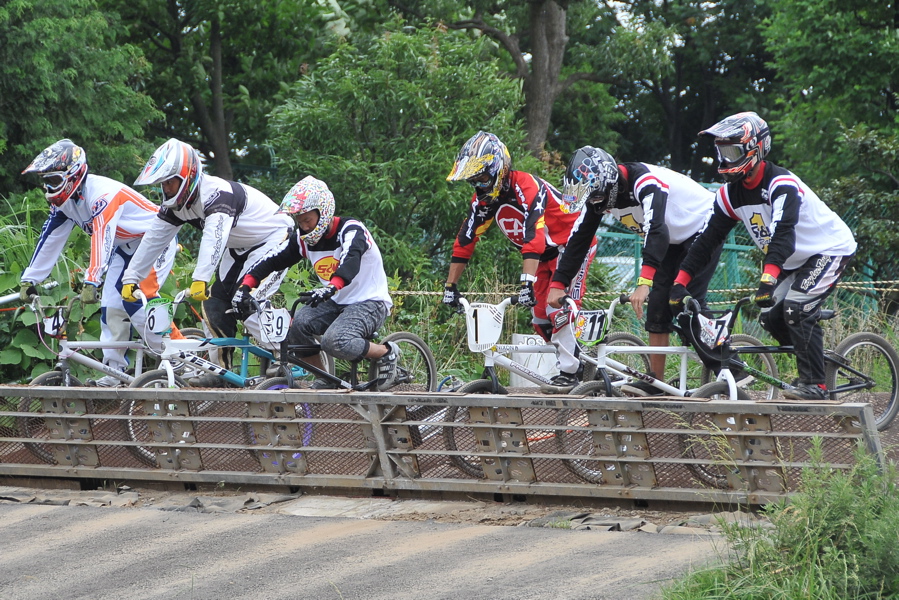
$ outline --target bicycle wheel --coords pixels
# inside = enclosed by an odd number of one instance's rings
[[[710,435],[683,435],[678,437],[683,457],[699,461],[686,466],[700,482],[715,488],[724,489],[728,487],[726,473],[734,467],[724,464],[709,464],[704,461],[721,461],[728,460],[730,456],[730,447],[724,439],[713,434],[718,430],[708,413],[685,413],[683,417],[685,426],[690,429],[697,429],[710,432]],[[722,381],[715,381],[702,386],[693,393],[692,397],[719,400],[729,400],[728,382]],[[750,400],[749,394],[745,390],[737,388],[737,400]]]
[[[422,392],[437,391],[437,373],[436,362],[431,351],[425,342],[417,335],[407,332],[397,332],[384,337],[381,343],[392,342],[399,346],[400,354],[398,358],[396,383],[389,390],[393,392],[406,391]]]
[[[450,455],[450,462],[471,477],[480,478],[486,478],[478,454],[468,455]],[[487,379],[480,379],[466,383],[456,391],[463,394],[494,394],[492,381]],[[454,452],[460,450],[457,442],[457,427],[446,425],[443,429],[445,448]],[[447,407],[446,422],[456,422],[465,423],[467,419],[467,411],[456,406]],[[497,393],[502,394],[508,394],[507,389],[498,384]],[[472,439],[470,443],[472,447],[476,446],[476,440]]]
[[[166,370],[154,370],[147,372],[136,378],[129,387],[134,388],[169,388],[168,378]],[[128,419],[123,421],[126,434],[129,440],[142,443],[148,443],[153,440],[146,420]],[[144,446],[128,446],[129,451],[142,462],[150,466],[157,466],[156,454],[152,447]],[[133,400],[124,403],[122,412],[126,415],[144,415],[148,414],[146,407],[154,402],[150,400]],[[176,375],[174,381],[177,388],[189,387],[187,383],[180,377]]]
[[[577,409],[569,408],[558,411],[556,424],[567,428],[556,430],[556,443],[561,454],[593,456],[595,452],[595,447],[593,435],[591,431],[580,429],[569,429],[569,427],[585,428],[589,425],[587,413],[584,409]],[[590,483],[603,483],[603,476],[599,461],[571,459],[562,459],[563,465],[576,476]],[[584,382],[572,389],[569,395],[578,395],[598,397],[606,397],[610,395],[603,381],[596,380]]]
[[[37,414],[30,416],[16,418],[16,424],[20,437],[27,438],[48,438],[48,429],[43,416]],[[33,386],[62,387],[66,386],[64,373],[60,371],[49,371],[34,378],[28,385]],[[37,443],[24,443],[26,449],[42,461],[52,464],[56,462],[53,454],[45,444]],[[26,412],[39,413],[43,411],[43,403],[41,398],[22,398],[19,403],[18,412]],[[83,385],[77,378],[70,376],[68,386],[79,386]],[[89,414],[93,412],[93,400],[86,399],[86,409]]]
[[[870,403],[874,414],[876,428],[880,431],[887,429],[899,411],[899,356],[889,342],[879,335],[868,332],[859,332],[849,336],[840,343],[834,352],[842,358],[841,363],[826,361],[825,383],[831,392],[831,397],[842,402],[855,402]],[[838,391],[841,386],[865,385],[859,389],[842,392]]]
[[[171,361],[176,374],[182,377],[186,380],[192,377],[203,375],[207,372],[198,369],[189,364],[181,362]],[[178,329],[185,339],[200,340],[206,339],[209,337],[202,329],[189,327]],[[208,361],[212,361],[210,350],[201,350],[190,353]]]
[[[773,399],[779,397],[780,389],[774,385],[768,384],[747,373],[731,369],[738,386],[748,392],[750,399],[756,400]],[[766,353],[739,353],[738,358],[744,363],[756,369],[765,373],[775,379],[779,379],[779,372],[773,355]],[[752,346],[765,346],[762,342],[753,336],[745,334],[733,334],[731,342],[731,347]],[[714,380],[716,376],[714,371],[703,365],[701,376],[701,385],[705,385]]]
[[[648,373],[651,369],[648,354],[638,353],[633,354],[629,353],[620,354],[610,353],[609,355],[617,361],[625,364],[636,371],[644,373]],[[633,334],[622,332],[615,332],[608,335],[606,342],[607,346],[630,346],[635,347],[646,346],[645,342],[639,337]],[[609,372],[610,378],[613,384],[613,395],[620,396],[619,388],[624,379],[619,375]],[[593,376],[588,379],[586,376],[587,372],[585,367],[585,382],[596,377],[596,369],[591,370]]]
[[[275,391],[289,389],[288,382],[286,377],[273,377],[265,380],[252,389],[256,390],[267,391]],[[298,417],[312,418],[313,414],[312,405],[305,403],[295,404],[295,412]],[[311,444],[313,431],[313,423],[305,423],[303,426],[303,445],[308,446]],[[258,444],[251,423],[245,423],[245,434],[249,444],[254,445]],[[293,389],[296,389],[296,380],[295,385]]]

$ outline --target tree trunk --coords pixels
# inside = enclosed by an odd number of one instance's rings
[[[204,137],[208,142],[209,147],[204,149],[206,153],[212,156],[215,175],[224,179],[233,180],[233,172],[230,160],[228,141],[228,120],[224,108],[223,78],[221,29],[219,21],[216,17],[211,23],[209,52],[212,60],[212,67],[208,83],[211,94],[211,107],[207,107],[201,94],[198,89],[191,97],[191,102],[197,115],[197,120]]]
[[[531,58],[530,71],[524,79],[525,113],[528,136],[528,149],[538,157],[544,149],[550,123],[553,105],[563,87],[559,79],[561,72],[565,50],[569,39],[566,32],[567,13],[565,9],[553,0],[529,3],[530,10]]]

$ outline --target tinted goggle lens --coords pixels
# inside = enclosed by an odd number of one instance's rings
[[[719,161],[732,163],[741,160],[745,154],[744,146],[738,144],[718,144],[716,147]]]
[[[485,189],[491,187],[493,179],[488,173],[483,173],[467,180],[472,186],[478,189]]]
[[[64,180],[61,175],[47,175],[43,177],[45,186],[49,190],[54,191],[60,189],[63,184]]]

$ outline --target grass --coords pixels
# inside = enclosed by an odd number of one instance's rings
[[[772,524],[772,529],[744,528],[736,524],[721,523],[729,546],[722,564],[693,572],[663,590],[664,600],[752,599],[869,600],[899,597],[899,497],[896,493],[896,472],[893,464],[882,471],[873,458],[859,447],[854,466],[845,471],[834,469],[822,461],[821,441],[817,439],[811,453],[813,465],[803,471],[799,492],[789,500],[767,506],[763,511]]]

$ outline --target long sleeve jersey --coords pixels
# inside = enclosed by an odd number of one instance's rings
[[[293,224],[288,215],[276,212],[279,206],[261,192],[247,185],[226,180],[203,173],[199,182],[199,198],[188,208],[177,210],[165,206],[160,209],[156,221],[133,258],[123,277],[123,283],[133,283],[141,280],[164,247],[173,239],[182,226],[188,223],[203,231],[192,280],[210,282],[226,249],[248,250],[266,242],[274,236],[284,237]]]
[[[629,230],[643,237],[642,262],[642,276],[652,280],[656,269],[661,265],[670,245],[682,244],[703,230],[712,214],[714,194],[687,176],[663,167],[641,163],[624,163],[619,166],[622,178],[615,207],[608,211]],[[601,223],[602,216],[588,204],[582,211],[575,225],[553,280],[567,286],[578,270]]]
[[[389,309],[392,305],[382,255],[370,232],[361,221],[350,218],[334,217],[326,235],[314,245],[310,246],[300,239],[301,231],[296,231],[282,244],[265,255],[246,273],[257,281],[261,281],[272,272],[287,269],[305,259],[309,259],[315,273],[322,285],[326,285],[336,278],[340,280],[340,288],[332,299],[341,306],[372,300],[385,302]]]
[[[131,253],[156,220],[158,207],[130,187],[106,177],[89,174],[85,178],[80,196],[74,195],[60,207],[51,206],[49,215],[42,227],[38,242],[29,265],[22,274],[22,281],[40,282],[50,274],[76,225],[91,237],[90,263],[85,275],[85,282],[99,286],[115,248],[124,248],[127,253]],[[164,245],[152,256],[154,261],[164,249]]]
[[[711,249],[721,242],[735,225],[742,221],[753,241],[765,254],[764,264],[787,270],[798,268],[814,255],[847,256],[855,253],[857,244],[848,226],[793,173],[766,160],[762,165],[763,171],[759,184],[751,189],[745,187],[742,181],[725,185],[718,190],[715,196],[714,212],[706,230],[696,241],[681,265],[681,270],[692,276],[704,266]]]
[[[504,235],[520,249],[524,259],[550,260],[558,255],[558,248],[565,245],[578,215],[563,212],[560,192],[543,179],[521,171],[511,171],[507,181],[496,200],[489,204],[478,199],[477,194],[473,196],[468,213],[456,238],[453,249],[452,262],[468,262],[473,254],[476,245],[480,238],[495,220]]]

